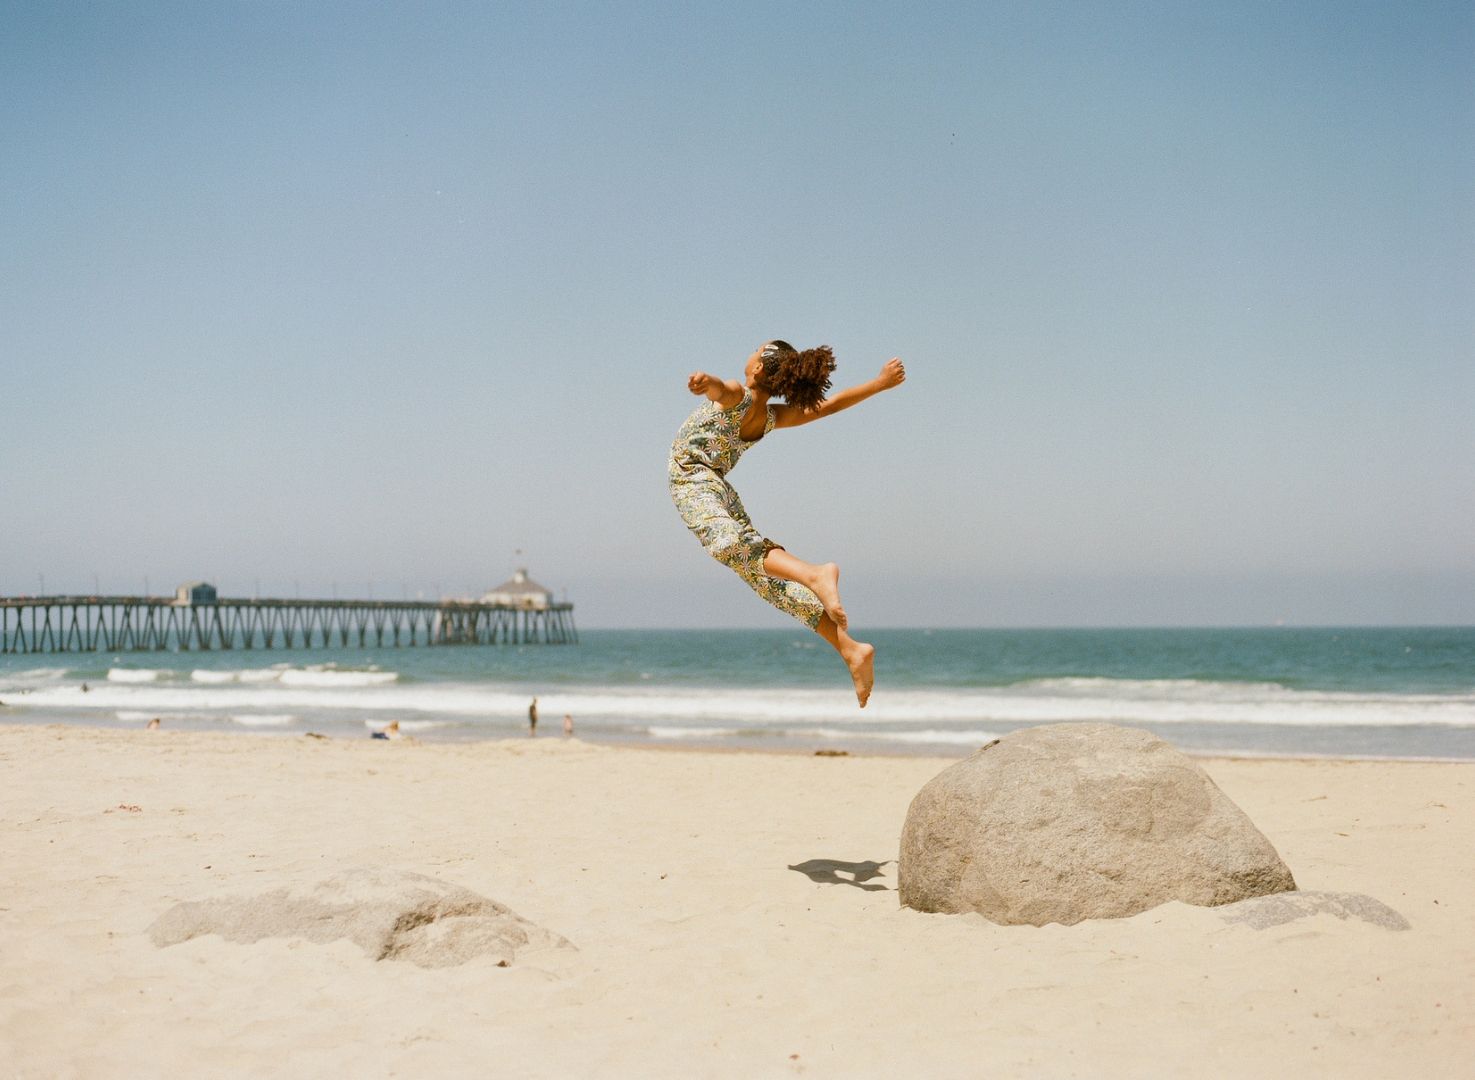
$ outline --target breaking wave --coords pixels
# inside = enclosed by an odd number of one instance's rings
[[[174,677],[175,672],[159,669],[146,669],[112,668],[107,672],[107,681],[117,683],[149,683],[161,681]]]
[[[563,715],[669,728],[729,728],[733,726],[836,725],[851,733],[878,726],[978,725],[985,728],[1060,721],[1328,726],[1436,725],[1475,728],[1475,694],[1398,694],[1293,690],[1274,685],[1165,680],[1072,679],[1036,681],[1007,687],[880,691],[863,714],[857,714],[851,694],[837,689],[705,689],[652,685],[555,689],[539,694],[543,718],[553,720]],[[525,688],[505,684],[402,682],[396,672],[292,669],[226,673],[233,678],[170,679],[153,670],[113,669],[108,680],[84,692],[75,684],[39,683],[14,703],[72,709],[167,710],[237,715],[334,712],[417,714],[481,720],[522,720],[531,696]]]

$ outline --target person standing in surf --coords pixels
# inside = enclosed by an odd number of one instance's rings
[[[873,687],[874,647],[849,636],[847,616],[838,592],[839,567],[831,562],[812,564],[801,560],[755,530],[727,476],[743,453],[774,429],[799,426],[832,415],[904,382],[906,369],[898,357],[887,361],[876,378],[826,397],[836,362],[829,345],[800,351],[782,340],[771,340],[752,353],[746,361],[743,383],[696,371],[687,378],[689,392],[709,398],[682,425],[672,445],[668,470],[669,492],[684,521],[711,556],[736,572],[764,600],[804,623],[835,648],[848,667],[860,707],[865,708]]]

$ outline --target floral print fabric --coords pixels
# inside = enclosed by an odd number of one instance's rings
[[[758,440],[743,441],[739,428],[752,403],[752,392],[745,390],[741,401],[729,409],[721,409],[716,402],[706,401],[685,420],[672,445],[667,480],[673,501],[686,524],[709,554],[735,571],[761,598],[815,630],[824,610],[815,594],[802,584],[768,576],[763,569],[764,555],[778,545],[758,534],[735,491],[725,478],[744,452]],[[764,435],[773,429],[775,417],[773,406],[768,406]]]

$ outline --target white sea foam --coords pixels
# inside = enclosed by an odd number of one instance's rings
[[[1137,698],[1168,698],[1176,700],[1206,698],[1217,700],[1250,698],[1295,693],[1278,684],[1265,682],[1231,682],[1189,679],[1167,679],[1139,680],[1102,677],[1062,677],[1023,681],[1002,689],[1006,691],[1032,693],[1043,691],[1072,696],[1127,696]]]
[[[229,718],[235,723],[251,727],[279,727],[291,725],[297,718],[290,714],[245,714],[243,715],[233,715]]]
[[[399,720],[399,728],[400,732],[425,731],[449,726],[448,722],[431,720]],[[380,732],[386,729],[391,719],[381,718],[363,720],[364,727],[372,732]]]
[[[44,668],[25,669],[7,673],[4,677],[6,681],[27,682],[38,682],[52,680],[66,676],[70,670],[63,667],[42,667]]]
[[[209,684],[256,684],[278,682],[289,669],[285,664],[270,668],[230,670],[196,669],[190,673],[191,681]]]
[[[999,737],[997,733],[973,730],[917,729],[901,731],[883,731],[823,728],[793,733],[831,739],[857,740],[864,739],[912,743],[982,746]]]
[[[341,687],[364,687],[384,685],[396,682],[400,677],[397,672],[363,671],[348,671],[325,669],[289,669],[279,673],[277,681],[283,686],[336,688]]]
[[[678,726],[653,725],[646,728],[646,732],[652,737],[660,739],[689,739],[728,738],[743,735],[743,730],[732,728],[705,728]]]
[[[863,728],[808,728],[790,729],[736,728],[651,725],[645,729],[651,737],[663,739],[694,739],[731,738],[764,733],[797,740],[814,739],[856,741],[882,741],[908,743],[981,746],[997,738],[997,733],[974,730],[917,729],[881,731]]]
[[[385,673],[378,672],[340,671],[318,667],[294,669],[284,664],[268,668],[228,670],[198,669],[191,672],[190,679],[195,682],[210,684],[259,684],[279,682],[302,685],[358,685],[365,684],[351,677],[370,676],[370,682],[392,681],[384,678]]]
[[[157,682],[168,678],[174,674],[170,671],[158,669],[139,669],[111,668],[107,675],[108,681],[118,683],[144,683]]]
[[[671,727],[775,727],[842,725],[848,729],[910,725],[942,729],[956,724],[996,728],[1027,723],[1070,721],[1161,723],[1387,726],[1428,725],[1475,728],[1475,694],[1412,695],[1291,690],[1274,685],[1175,681],[1081,680],[1067,688],[1040,683],[988,688],[878,690],[866,712],[858,714],[848,690],[703,689],[649,685],[555,689],[539,693],[543,715]],[[82,693],[77,685],[39,685],[12,704],[75,709],[184,710],[235,714],[348,712],[441,715],[491,721],[523,721],[530,695],[524,687],[501,684],[400,682],[395,672],[293,669],[270,682],[151,681],[131,683],[113,680]]]
[[[41,686],[51,683],[55,683],[69,675],[69,670],[65,668],[33,668],[0,674],[0,694],[21,692],[28,693]]]
[[[226,671],[194,670],[191,674],[192,681],[204,683],[224,683],[237,681],[238,672]]]

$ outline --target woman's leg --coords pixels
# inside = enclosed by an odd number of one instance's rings
[[[771,577],[800,584],[808,588],[823,605],[824,613],[813,629],[840,654],[850,672],[860,707],[864,708],[872,691],[874,648],[870,644],[856,641],[847,634],[848,620],[838,594],[838,566],[833,563],[815,565],[807,563],[781,548],[772,548],[764,555],[763,570]]]
[[[835,648],[845,662],[851,674],[860,708],[865,707],[872,690],[874,678],[873,671],[874,649],[870,644],[859,642],[850,637],[845,629],[838,627],[829,616],[824,615],[816,628],[817,633]]]
[[[838,567],[834,564],[810,565],[764,539],[753,528],[736,494],[728,485],[672,484],[672,497],[691,530],[711,555],[735,571],[766,601],[804,623],[835,648],[849,669],[860,707],[865,707],[873,687],[873,647],[847,635],[845,614],[838,597]],[[838,622],[831,613],[831,609],[839,615]]]
[[[775,547],[766,553],[763,560],[763,571],[770,576],[802,584],[815,593],[828,616],[839,630],[844,630],[848,625],[848,618],[841,603],[838,591],[839,568],[835,563],[810,564],[794,556],[784,549]]]
[[[874,648],[869,644],[856,641],[824,610],[816,593],[804,583],[769,573],[759,573],[738,569],[739,573],[758,594],[771,604],[798,619],[814,630],[840,654],[850,672],[860,707],[864,708],[872,691]],[[772,549],[764,554],[764,571],[769,569],[768,564],[771,560],[790,570],[787,559],[802,566],[808,566],[780,549]]]

